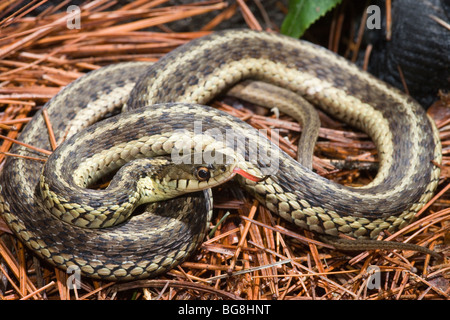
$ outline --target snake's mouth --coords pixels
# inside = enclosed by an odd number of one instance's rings
[[[237,167],[233,169],[234,174],[235,173],[238,174],[247,179],[256,182],[260,182],[266,180],[269,176],[258,177],[243,170],[243,169]]]

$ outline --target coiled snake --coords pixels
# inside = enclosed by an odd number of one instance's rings
[[[179,132],[192,139],[182,144],[204,152],[221,136],[231,132],[244,140],[228,139],[224,143],[238,154],[240,168],[256,176],[270,174],[269,178],[259,182],[241,179],[242,185],[271,211],[302,228],[330,236],[346,235],[361,239],[374,239],[383,229],[392,232],[407,225],[418,210],[429,200],[437,186],[440,171],[441,149],[437,131],[432,121],[415,101],[364,72],[342,58],[318,46],[272,33],[243,30],[231,30],[215,33],[198,39],[176,49],[151,66],[138,62],[109,66],[90,73],[65,88],[46,105],[57,140],[61,141],[67,136],[70,143],[48,164],[49,177],[39,179],[43,163],[21,158],[7,158],[1,174],[0,209],[2,216],[20,239],[42,258],[61,268],[77,266],[87,276],[116,280],[150,277],[166,271],[192,252],[204,236],[211,207],[208,189],[185,198],[150,205],[157,213],[143,213],[126,222],[102,229],[79,227],[55,218],[60,215],[65,220],[79,220],[84,224],[94,221],[92,228],[101,224],[89,214],[89,205],[77,211],[77,196],[54,201],[50,210],[39,209],[48,200],[38,200],[39,186],[47,188],[47,180],[72,179],[78,184],[86,185],[97,179],[98,175],[111,173],[130,159],[173,154],[176,142],[185,139],[172,134]],[[201,106],[243,79],[261,80],[295,92],[334,116],[368,133],[378,148],[380,160],[379,172],[373,182],[362,188],[345,187],[323,178],[303,166],[261,137],[257,131],[241,121],[212,108]],[[39,112],[20,134],[20,141],[50,150],[44,122]],[[118,111],[125,102],[127,111],[90,127],[92,123]],[[34,151],[15,145],[11,151],[20,155],[35,155]],[[160,229],[154,229],[161,220],[164,226]],[[105,209],[101,204],[94,215]],[[89,128],[74,136],[84,126]]]

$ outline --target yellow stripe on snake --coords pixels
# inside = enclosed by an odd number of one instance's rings
[[[441,149],[437,131],[432,121],[414,100],[380,81],[338,56],[318,46],[272,33],[243,30],[231,30],[215,33],[198,39],[176,49],[151,66],[141,62],[113,65],[90,73],[65,88],[46,105],[57,141],[67,140],[49,157],[41,179],[42,163],[22,158],[7,158],[1,173],[0,211],[13,232],[32,250],[42,258],[61,268],[77,266],[85,276],[115,280],[122,280],[151,277],[171,269],[193,252],[204,236],[212,209],[209,189],[149,205],[157,212],[137,215],[126,221],[122,214],[133,198],[138,206],[142,202],[136,192],[125,190],[131,181],[118,181],[114,188],[120,192],[119,200],[103,202],[102,190],[85,189],[102,175],[111,174],[133,159],[144,162],[141,167],[148,168],[144,158],[167,155],[171,157],[180,154],[176,147],[179,141],[190,150],[208,152],[215,148],[225,155],[232,151],[230,164],[219,166],[204,161],[188,168],[183,178],[172,177],[169,169],[156,176],[147,189],[159,191],[169,185],[173,189],[207,188],[232,177],[235,168],[260,177],[269,172],[269,178],[257,182],[237,176],[242,186],[271,211],[300,227],[317,233],[334,237],[344,234],[360,240],[376,238],[381,231],[393,232],[405,226],[431,197],[437,186],[440,170],[435,164],[441,163]],[[244,79],[261,80],[292,91],[341,120],[367,133],[377,145],[380,161],[379,172],[369,185],[358,188],[343,186],[323,178],[299,163],[277,148],[247,124],[225,113],[203,105]],[[43,118],[40,111],[20,134],[20,141],[50,150],[49,140]],[[36,156],[36,152],[16,144],[11,152],[28,156]],[[125,111],[96,124],[91,124],[119,111],[125,102]],[[231,131],[240,139],[218,140]],[[198,181],[189,183],[191,176],[197,176]],[[139,182],[133,187],[146,189]],[[137,178],[150,179],[139,173]]]

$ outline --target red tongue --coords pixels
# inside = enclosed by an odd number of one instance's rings
[[[232,171],[240,175],[249,180],[256,182],[260,182],[266,179],[269,176],[262,177],[264,178],[257,177],[239,168],[236,168]]]

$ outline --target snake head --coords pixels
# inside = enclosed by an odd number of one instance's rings
[[[238,167],[238,162],[235,158],[222,156],[219,152],[213,157],[207,157],[202,153],[193,153],[181,158],[181,161],[174,162],[167,158],[163,158],[165,162],[152,174],[151,179],[155,182],[151,184],[153,188],[152,192],[171,197],[215,187],[230,180],[237,174],[256,182],[260,181],[261,179],[253,175]],[[162,158],[154,158],[159,160],[160,162]],[[156,160],[146,160],[150,162]]]
[[[229,158],[225,161],[219,161],[217,156],[213,159],[209,159],[201,153],[193,153],[188,155],[183,156],[175,161],[166,157],[161,157],[144,160],[149,163],[155,163],[151,170],[147,170],[147,177],[144,177],[145,183],[140,184],[144,187],[148,189],[147,193],[155,194],[162,199],[170,198],[187,193],[194,192],[215,187],[233,178],[236,174],[235,170],[237,162]]]

